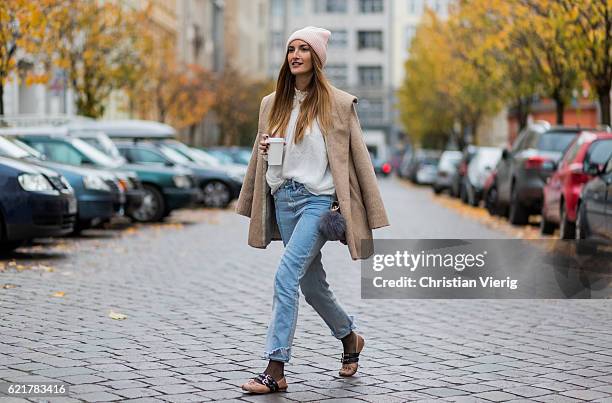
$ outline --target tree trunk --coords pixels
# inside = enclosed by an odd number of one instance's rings
[[[564,119],[565,101],[563,100],[559,97],[554,97],[554,99],[556,106],[556,124],[561,125],[565,124],[564,123]]]
[[[606,125],[611,126],[611,109],[610,111],[611,106],[610,101],[611,103],[610,94],[610,88],[609,86],[606,88],[601,88],[598,92],[599,103],[601,112],[601,118],[600,123]]]
[[[4,91],[3,86],[1,80],[0,82],[0,115],[4,115],[4,110],[3,95]]]
[[[515,105],[517,115],[517,119],[519,127],[518,132],[522,131],[527,126],[528,118],[530,112],[531,106],[531,102],[532,104],[531,98],[517,98]]]

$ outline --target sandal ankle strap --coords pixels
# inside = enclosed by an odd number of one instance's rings
[[[350,363],[354,363],[359,361],[359,354],[361,353],[342,353],[341,361],[343,364]]]
[[[260,373],[257,377],[261,382],[263,384],[269,388],[271,392],[275,392],[279,390],[279,386],[278,384],[271,375],[263,373]]]

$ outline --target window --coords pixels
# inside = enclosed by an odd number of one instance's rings
[[[382,99],[371,99],[362,99],[358,104],[358,108],[360,119],[362,119],[365,124],[375,124],[379,123],[384,120],[384,103]]]
[[[359,84],[363,86],[378,86],[382,85],[383,80],[382,73],[382,66],[359,66],[358,69]]]
[[[362,13],[379,13],[383,12],[383,1],[381,0],[359,0],[359,12]]]
[[[358,49],[376,49],[383,50],[383,40],[382,31],[358,31]]]
[[[325,68],[326,76],[334,85],[339,86],[346,86],[348,81],[348,69],[347,64],[328,64]]]
[[[282,16],[283,14],[283,9],[284,3],[283,5],[284,0],[272,0],[271,8],[272,10],[272,15],[275,16]]]
[[[342,48],[346,48],[348,45],[348,35],[347,30],[330,30],[331,34],[329,45],[331,47]]]
[[[347,13],[347,0],[315,0],[314,5],[314,13]]]
[[[161,154],[153,151],[140,148],[132,148],[129,153],[132,162],[143,163],[159,163],[164,164],[168,161]]]
[[[40,142],[30,142],[30,145],[37,150],[45,155],[51,161],[73,165],[81,165],[85,162],[86,158],[71,145],[64,143],[48,141],[42,141]]]
[[[280,32],[274,31],[276,32],[272,32],[272,44],[273,48],[284,48],[285,44],[283,40],[283,36],[282,32]]]
[[[612,155],[612,140],[600,140],[593,142],[589,149],[587,157],[585,161],[585,167],[587,163],[591,164],[604,165],[609,161]]]
[[[298,16],[300,16],[304,14],[304,0],[293,0],[293,15]]]
[[[413,39],[416,32],[416,27],[414,26],[406,26],[404,30],[404,53],[407,55],[409,52],[411,46],[412,40]]]
[[[573,132],[559,132],[549,131],[542,134],[536,144],[535,141],[530,143],[526,148],[535,148],[539,150],[545,151],[549,151],[564,152],[576,136],[577,133]]]
[[[408,4],[408,10],[409,14],[414,15],[418,15],[422,12],[423,6],[423,0],[407,0]]]

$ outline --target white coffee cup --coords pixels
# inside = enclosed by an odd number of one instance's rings
[[[268,152],[268,160],[267,158],[268,165],[282,165],[285,138],[271,137],[266,140],[269,145]]]

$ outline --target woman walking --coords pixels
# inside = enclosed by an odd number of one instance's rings
[[[299,290],[343,345],[339,376],[351,376],[357,372],[359,355],[365,344],[364,338],[355,332],[354,317],[344,310],[329,287],[321,261],[321,248],[327,240],[318,229],[321,216],[329,210],[333,201],[337,200],[346,223],[344,240],[353,260],[368,258],[373,252],[372,229],[389,225],[368,151],[364,141],[355,107],[358,98],[330,85],[323,72],[330,32],[322,28],[307,27],[292,33],[287,42],[286,55],[277,80],[276,91],[264,97],[260,106],[258,133],[236,208],[236,213],[250,217],[248,242],[251,247],[264,248],[273,240],[282,240],[285,248],[275,275],[271,322],[268,328],[264,358],[270,360],[265,371],[242,385],[242,389],[254,393],[268,393],[288,389],[284,373],[284,364],[289,362],[298,314]],[[284,138],[282,165],[268,165],[268,137]]]

